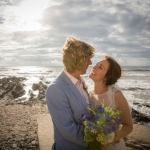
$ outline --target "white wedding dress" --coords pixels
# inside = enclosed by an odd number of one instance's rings
[[[89,91],[90,98],[92,105],[96,106],[97,105],[104,104],[106,106],[110,106],[114,108],[116,108],[117,107],[115,103],[114,97],[114,93],[118,90],[120,90],[118,86],[116,85],[112,85],[108,87],[108,91],[106,93],[98,95],[94,94],[93,94],[92,90],[90,93]],[[109,150],[126,150],[126,148],[125,143],[123,139],[121,139],[119,143],[112,145],[112,144],[106,149]]]

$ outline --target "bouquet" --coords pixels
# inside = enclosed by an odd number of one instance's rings
[[[95,108],[91,106],[88,106],[88,112],[87,114],[83,114],[81,119],[79,121],[79,126],[83,127],[84,131],[84,140],[87,144],[88,142],[88,150],[100,150],[101,147],[106,144],[109,143],[113,142],[113,141],[116,131],[120,130],[121,128],[122,121],[121,120],[119,117],[121,111],[115,109],[109,106],[105,107],[104,104],[102,105],[96,106]]]

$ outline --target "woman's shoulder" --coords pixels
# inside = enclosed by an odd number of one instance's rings
[[[120,91],[121,93],[121,91],[120,87],[116,84],[111,85],[109,86],[109,90],[114,94],[117,92],[118,93],[120,93],[116,91]]]

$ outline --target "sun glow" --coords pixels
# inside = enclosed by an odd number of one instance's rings
[[[11,11],[13,16],[15,16],[14,22],[15,22],[14,26],[11,25],[12,28],[13,26],[13,30],[28,31],[35,31],[43,29],[43,28],[39,21],[42,17],[43,10],[47,7],[48,7],[49,0],[24,0],[20,5],[16,6],[9,11]]]

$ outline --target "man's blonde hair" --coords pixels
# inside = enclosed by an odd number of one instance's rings
[[[73,37],[68,37],[66,40],[66,41],[63,47],[62,54],[62,60],[65,67],[68,72],[71,73],[75,71],[76,70],[80,70],[82,66],[83,63],[88,59],[93,57],[95,52],[95,49],[90,45],[84,42]]]

